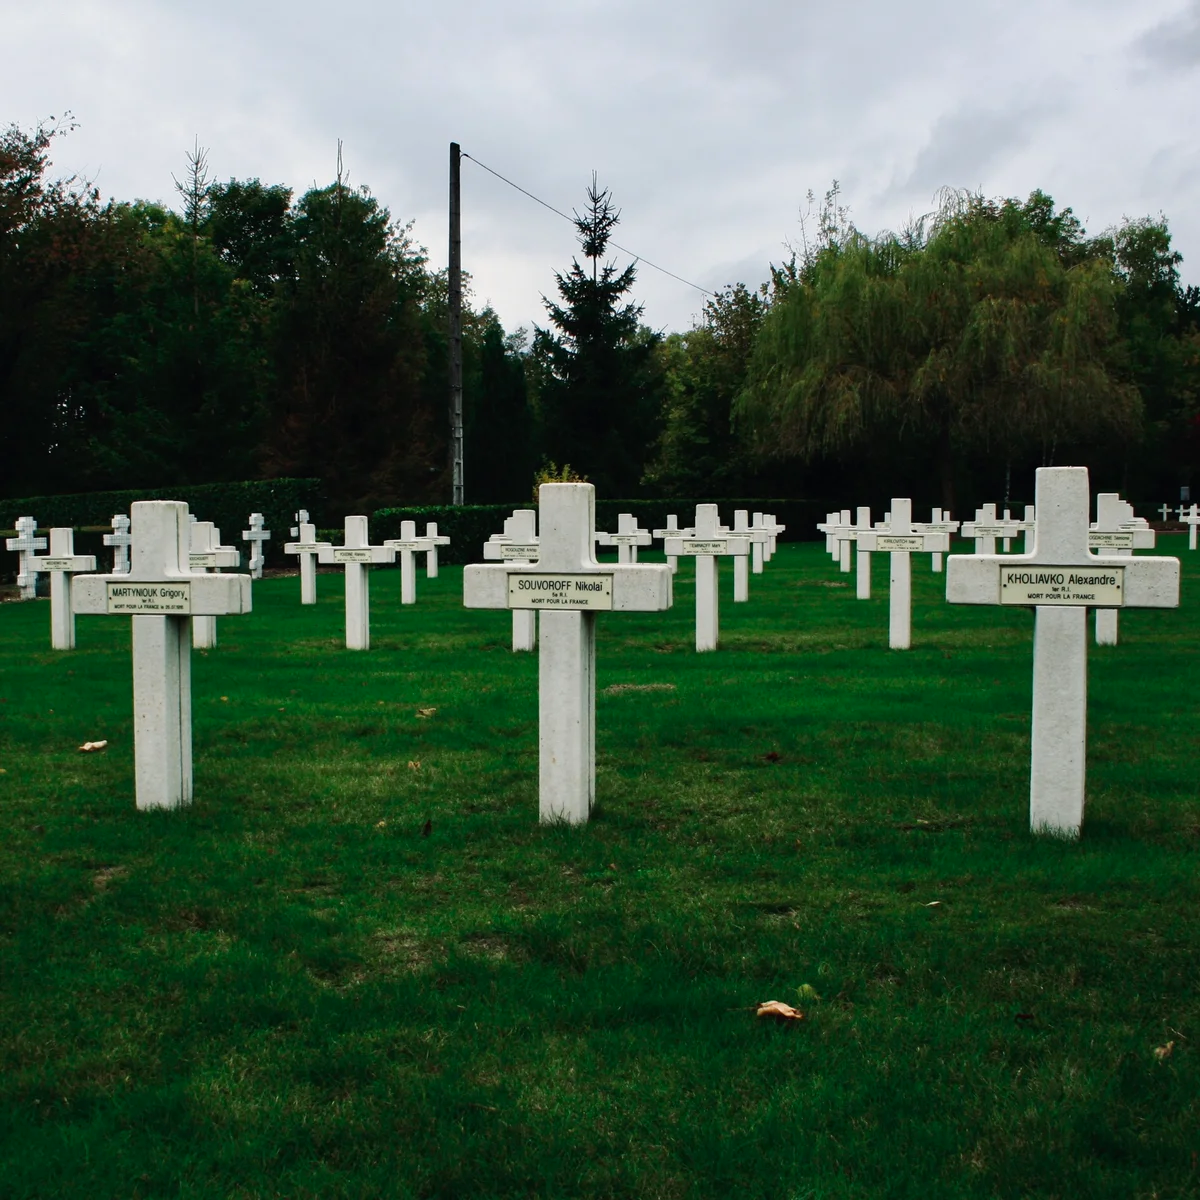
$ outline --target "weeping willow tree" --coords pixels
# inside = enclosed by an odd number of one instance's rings
[[[1117,311],[1120,282],[1106,240],[1087,241],[1069,209],[1056,215],[1050,198],[1035,192],[1028,202],[988,202],[977,196],[949,195],[934,219],[900,234],[868,238],[850,226],[812,251],[764,320],[737,409],[738,419],[761,454],[797,456],[806,461],[912,433],[932,441],[944,502],[953,508],[955,467],[966,453],[985,450],[1010,458],[1033,453],[1048,461],[1058,444],[1072,438],[1135,433],[1141,418],[1139,393],[1121,374]]]

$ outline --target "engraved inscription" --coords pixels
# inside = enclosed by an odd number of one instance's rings
[[[508,576],[508,607],[520,609],[546,609],[611,610],[613,606],[612,586],[613,576],[606,574],[549,574],[515,573]]]
[[[106,611],[111,614],[130,613],[187,615],[191,613],[191,584],[187,582],[132,582],[128,583],[108,581],[106,585]]]
[[[1124,567],[1106,567],[1101,568],[1079,567],[1030,566],[1004,567],[1000,569],[1001,583],[1000,603],[1010,605],[1055,605],[1101,607],[1122,607],[1124,602],[1123,593]]]

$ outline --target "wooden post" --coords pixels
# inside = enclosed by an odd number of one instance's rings
[[[459,144],[452,142],[450,148],[449,245],[448,284],[450,379],[450,462],[452,480],[452,504],[461,506],[464,502],[462,342],[461,321],[461,201],[460,180],[461,152]]]

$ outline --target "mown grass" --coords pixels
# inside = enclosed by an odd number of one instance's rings
[[[1072,845],[1027,834],[1030,614],[946,606],[923,557],[915,568],[914,650],[888,652],[884,563],[877,562],[875,600],[859,603],[817,545],[787,546],[736,608],[724,572],[721,652],[692,653],[692,584],[681,570],[673,612],[599,618],[598,812],[583,830],[537,826],[536,657],[508,651],[508,614],[463,610],[460,569],[420,583],[418,607],[401,610],[394,571],[373,576],[373,650],[343,650],[340,579],[322,575],[319,606],[302,610],[294,577],[256,583],[252,616],[220,621],[220,646],[193,658],[197,803],[181,813],[136,813],[133,798],[128,621],[81,617],[77,652],[50,652],[46,602],[0,606],[0,1194],[6,1197],[889,1197],[1180,1197],[1200,1195],[1200,1004],[1196,993],[1200,916],[1197,555],[1186,555],[1182,609],[1123,613],[1119,648],[1091,649],[1089,799],[1084,840]],[[755,1020],[753,1005],[769,998],[800,1004],[808,1019],[784,1028]],[[78,754],[81,741],[104,738],[105,754]]]

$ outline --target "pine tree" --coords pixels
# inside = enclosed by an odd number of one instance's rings
[[[613,231],[621,217],[608,190],[599,188],[594,175],[585,212],[574,217],[587,269],[575,258],[567,275],[555,274],[562,303],[544,300],[553,330],[536,328],[533,353],[543,360],[545,380],[540,395],[545,451],[551,460],[570,463],[595,484],[602,495],[613,497],[633,496],[640,485],[645,459],[655,440],[662,370],[655,351],[661,337],[641,325],[642,306],[624,299],[636,280],[635,263],[620,270],[611,261],[602,263]]]

